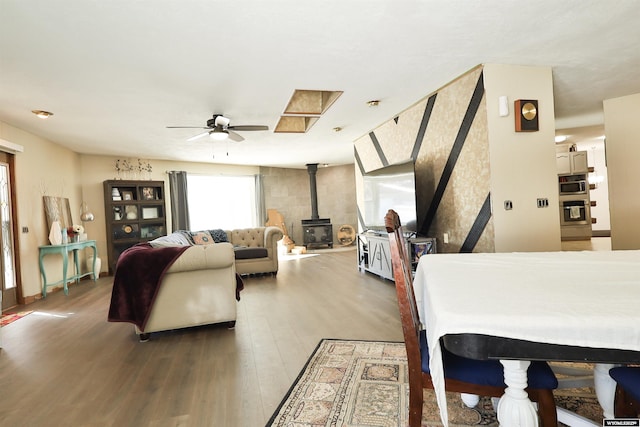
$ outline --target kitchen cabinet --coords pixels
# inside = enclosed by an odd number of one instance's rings
[[[589,240],[592,235],[592,219],[590,213],[591,204],[589,192],[588,175],[589,171],[586,151],[574,151],[556,154],[558,172],[560,213],[561,235],[561,240]]]
[[[584,174],[588,173],[588,166],[587,151],[576,151],[572,152],[556,153],[557,170],[559,175]]]

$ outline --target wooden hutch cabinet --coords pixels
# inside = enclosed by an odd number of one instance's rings
[[[166,226],[164,181],[146,181],[106,180],[104,184],[104,201],[109,274],[113,274],[119,256],[124,250],[140,242],[149,241],[166,234]]]

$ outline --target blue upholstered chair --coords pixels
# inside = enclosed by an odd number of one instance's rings
[[[399,218],[395,211],[390,210],[385,217],[385,224],[389,237],[391,255],[399,308],[408,360],[409,380],[409,427],[417,427],[421,425],[423,401],[423,388],[433,389],[429,368],[429,357],[425,331],[421,329],[412,283],[411,264],[406,251],[406,246]],[[502,397],[505,389],[503,365],[497,360],[476,360],[457,356],[442,346],[445,381],[445,387],[447,391],[493,397]],[[552,390],[558,387],[558,381],[548,364],[544,362],[532,362],[528,370],[528,394],[531,400],[538,403],[538,412],[542,427],[557,427],[557,414]]]
[[[609,374],[617,382],[614,403],[614,413],[616,417],[637,417],[640,413],[640,367],[618,367],[610,369]]]

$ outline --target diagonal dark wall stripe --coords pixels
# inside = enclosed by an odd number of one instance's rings
[[[355,161],[359,169],[361,175],[364,175],[365,173],[364,168],[362,164],[362,162],[359,156],[358,152],[354,147],[354,155]]]
[[[369,135],[375,148],[378,155],[384,167],[389,165],[389,163],[376,137],[374,132],[370,132]]]
[[[460,249],[460,253],[469,253],[473,251],[491,217],[491,213],[490,192],[486,198],[465,240]]]
[[[360,228],[363,230],[366,230],[364,219],[363,217],[360,209],[358,205],[357,208],[357,213],[358,223],[360,224]]]
[[[484,93],[483,78],[483,74],[481,73],[475,88],[459,130],[444,168],[430,205],[425,217],[425,220],[420,231],[422,235],[428,236],[430,228],[435,216],[458,158],[462,150],[463,146],[481,102]]]
[[[424,138],[429,120],[434,106],[437,93],[429,97],[416,138],[412,152],[411,157],[414,161],[416,160]]]

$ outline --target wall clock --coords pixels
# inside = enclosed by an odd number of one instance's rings
[[[538,111],[538,100],[516,100],[514,103],[515,128],[516,132],[530,132],[539,130]]]

